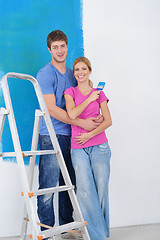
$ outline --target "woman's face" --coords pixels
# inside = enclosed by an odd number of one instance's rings
[[[91,73],[91,72],[86,64],[82,62],[80,62],[76,64],[74,68],[74,75],[77,81],[80,83],[87,81],[88,81],[89,77],[89,76]]]

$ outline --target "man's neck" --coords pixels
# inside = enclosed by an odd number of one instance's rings
[[[66,72],[66,62],[64,62],[60,63],[52,60],[51,62],[55,68],[57,68],[59,71],[60,72],[63,74]]]

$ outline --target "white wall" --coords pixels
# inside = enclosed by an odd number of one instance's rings
[[[17,236],[21,234],[21,226],[23,215],[24,200],[22,196],[21,195],[22,189],[20,181],[20,177],[18,168],[18,164],[9,162],[2,162],[1,157],[0,159],[0,237],[15,236]],[[37,166],[35,167],[34,182],[33,189],[37,189],[38,185],[37,181],[38,179],[37,174],[38,176],[38,170]],[[36,200],[37,199],[33,200],[34,206],[36,212]],[[31,233],[30,224],[27,232]],[[26,166],[26,173],[28,170],[28,166]]]
[[[111,226],[120,226],[160,222],[160,149],[159,145],[160,129],[159,125],[160,121],[160,50],[160,1],[156,0],[111,0],[84,0],[84,13],[83,20],[85,55],[91,60],[93,71],[91,79],[95,84],[99,81],[106,81],[105,91],[110,100],[109,106],[113,120],[113,124],[111,128],[106,131],[112,151],[110,187],[110,210]]]

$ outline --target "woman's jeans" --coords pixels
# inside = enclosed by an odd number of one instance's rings
[[[63,177],[62,177],[57,159],[55,154],[51,154],[49,155],[41,155],[39,162],[39,189],[49,188],[51,187],[55,187],[59,181],[59,185],[64,185]],[[54,226],[55,220],[53,204],[53,198],[54,194],[48,194],[42,195],[37,197],[38,203],[38,215],[41,223],[51,226]],[[59,219],[60,225],[67,223],[74,221],[72,217],[73,209],[67,191],[59,193]],[[70,136],[58,135],[57,134],[57,138],[64,158],[70,177],[73,185],[75,185],[75,175],[71,160],[70,149]],[[52,150],[53,148],[49,135],[39,135],[39,146],[40,150]],[[42,227],[41,230],[45,230],[47,229]]]
[[[109,237],[109,206],[108,187],[110,172],[110,164],[111,152],[108,143],[98,145],[80,149],[72,149],[71,152],[72,161],[76,176],[77,196],[84,220],[87,221],[87,226],[88,230],[91,240],[106,240],[107,237]]]

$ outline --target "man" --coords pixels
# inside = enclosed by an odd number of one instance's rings
[[[68,115],[65,108],[65,102],[64,98],[63,93],[67,88],[75,86],[77,84],[71,69],[66,66],[66,60],[68,48],[68,41],[66,36],[63,32],[59,30],[55,30],[50,33],[47,38],[47,46],[52,58],[52,61],[43,67],[38,73],[36,77],[40,85],[54,128],[66,165],[73,185],[75,185],[75,177],[74,172],[71,161],[70,150],[70,137],[71,133],[70,124],[80,126],[89,131],[97,127],[100,124],[96,122],[91,118],[86,120],[80,119],[71,120]],[[39,189],[47,188],[51,187],[55,187],[59,180],[59,185],[64,185],[64,181],[60,172],[59,166],[55,154],[51,155],[46,155],[40,156],[39,167]],[[53,207],[53,194],[46,195],[38,196],[38,212],[39,218],[41,223],[51,226],[53,226],[55,222],[54,212]],[[59,217],[60,225],[63,224],[68,223],[73,221],[72,216],[73,211],[71,203],[67,192],[61,192],[59,195]],[[40,126],[39,147],[42,150],[49,150],[53,149],[53,148],[45,122],[42,117]],[[46,229],[42,227],[42,231]]]

